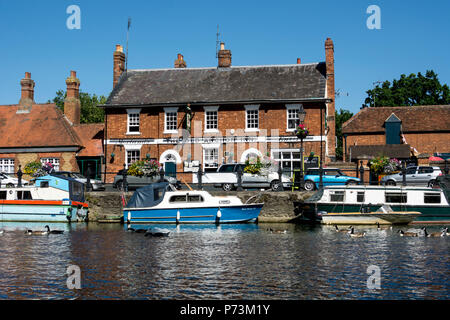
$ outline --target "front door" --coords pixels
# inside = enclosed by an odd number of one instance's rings
[[[164,167],[165,175],[170,176],[174,178],[176,178],[176,163],[174,162],[165,162]]]

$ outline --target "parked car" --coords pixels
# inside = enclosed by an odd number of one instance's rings
[[[230,164],[223,164],[218,168],[216,172],[206,173],[202,178],[202,183],[210,183],[217,187],[221,187],[225,191],[229,191],[234,189],[238,186],[237,175],[238,168],[240,167],[243,173],[242,178],[242,187],[251,188],[270,188],[273,190],[277,190],[281,187],[278,174],[277,172],[271,172],[267,175],[257,174],[253,174],[244,172],[245,164],[239,163],[234,163]],[[283,174],[282,177],[282,188],[290,188],[292,184],[290,177]]]
[[[13,177],[6,173],[0,173],[0,185],[3,186],[10,187],[14,187],[18,185],[18,178]],[[26,180],[22,179],[22,186],[28,185],[30,183]]]
[[[340,169],[336,168],[323,168],[323,173],[322,178],[323,186],[343,185],[347,185],[358,184],[360,181],[360,179],[352,176],[348,176],[343,173]],[[320,168],[311,168],[306,170],[304,177],[304,189],[307,191],[311,191],[319,188],[320,178]]]
[[[88,183],[87,182],[87,178],[79,173],[75,172],[65,171],[55,171],[57,172],[52,172],[51,175],[57,175],[71,178],[76,180],[84,184]],[[99,180],[95,179],[90,179],[90,182],[92,186],[92,190],[95,191],[105,190],[105,186],[103,182]]]
[[[438,167],[424,166],[411,166],[406,169],[406,183],[409,185],[424,185],[432,187],[435,183],[438,176],[442,174],[442,170]],[[402,184],[403,180],[402,172],[401,172],[390,175],[384,176],[381,180],[382,184],[386,185],[390,185],[394,186],[398,184]]]
[[[160,181],[160,175],[148,176],[143,176],[139,177],[135,176],[127,175],[127,179],[128,189],[135,189],[153,183]],[[117,172],[117,174],[114,178],[113,187],[123,191],[123,169]],[[178,189],[182,188],[181,187],[180,181],[173,177],[165,175],[164,177],[164,181],[169,183],[173,185]]]

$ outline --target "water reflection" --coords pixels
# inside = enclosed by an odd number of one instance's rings
[[[169,237],[145,237],[143,233],[126,231],[127,226],[112,224],[52,224],[52,228],[66,230],[62,235],[28,236],[23,233],[26,228],[43,229],[44,224],[4,224],[0,226],[7,231],[0,236],[0,299],[7,299],[193,299],[436,299],[446,299],[450,298],[449,251],[450,238],[400,238],[396,229],[379,231],[375,228],[361,227],[367,233],[364,238],[350,238],[346,233],[337,233],[332,226],[303,226],[290,224],[270,225],[259,224],[215,225],[160,225],[156,227],[172,231]],[[73,264],[81,268],[81,290],[69,290],[66,285],[66,268]],[[367,268],[371,265],[377,265],[381,271],[381,290],[367,290]],[[272,233],[269,229],[286,230],[286,233]],[[133,225],[135,229],[149,226]]]

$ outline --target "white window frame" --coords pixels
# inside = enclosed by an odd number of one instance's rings
[[[178,122],[178,107],[166,107],[168,108],[164,108],[165,115],[164,120],[164,134],[169,134],[178,133],[178,128],[177,130]],[[168,129],[167,126],[168,123],[167,122],[168,113],[176,113],[176,126],[175,124],[176,129]]]
[[[245,132],[259,132],[260,123],[259,114],[259,109],[260,105],[245,105]],[[250,111],[257,111],[257,119],[258,123],[257,128],[249,128],[248,125],[248,112]]]
[[[47,162],[53,165],[54,171],[59,171],[60,169],[60,159],[58,158],[50,158],[46,157],[48,158],[41,158],[40,161],[43,166]]]
[[[294,162],[300,164],[301,166],[301,154],[299,158],[295,158],[293,154],[296,153],[300,153],[300,149],[272,149],[271,152],[271,157],[273,160],[278,162],[282,167],[284,169],[283,165],[283,161],[291,163],[290,164],[289,168],[290,172],[290,176],[292,177],[294,168]],[[282,153],[288,153],[290,154],[289,158],[283,159]],[[275,157],[275,153],[279,153],[280,155],[279,157]]]
[[[141,159],[141,152],[142,144],[130,144],[132,145],[125,144],[124,147],[124,157],[126,168],[128,168],[130,167],[128,166],[132,164],[128,162],[128,152],[131,151],[139,151],[139,159]]]
[[[0,172],[5,173],[14,174],[15,172],[15,160],[12,158],[0,158]]]
[[[216,170],[219,166],[219,145],[214,144],[212,145],[203,145],[203,167],[204,169],[209,168],[216,168]],[[212,150],[216,150],[216,154],[217,158],[216,161],[214,161],[206,160],[206,153],[211,151]],[[215,164],[213,163],[217,164],[215,166],[213,165],[208,165],[207,167],[207,164]]]
[[[141,158],[140,149],[127,149],[129,150],[125,150],[126,154],[125,161],[126,159],[126,167],[129,168],[129,167],[133,162],[141,160]],[[130,152],[138,152],[138,157],[135,161],[131,162],[129,162],[128,157],[129,157],[128,154]]]
[[[217,133],[219,132],[218,128],[219,116],[218,112],[219,106],[205,106],[204,109],[204,132],[207,133]],[[216,114],[216,128],[209,129],[207,128],[208,122],[208,112],[215,112]]]
[[[296,128],[296,126],[293,127],[295,128],[289,128],[289,119],[290,121],[289,115],[289,111],[296,110],[297,110],[297,117],[298,123],[300,123],[299,118],[299,112],[304,109],[302,104],[287,104],[286,107],[286,132],[294,132]]]
[[[139,108],[134,108],[132,109],[127,109],[127,130],[126,134],[129,135],[139,135],[141,134],[140,130],[141,126],[140,128],[141,121],[140,120],[140,115],[141,109]],[[130,119],[133,114],[133,116],[138,115],[138,123],[139,129],[136,133],[136,131],[130,131],[131,119]]]

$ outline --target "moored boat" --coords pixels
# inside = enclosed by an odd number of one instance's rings
[[[168,183],[163,182],[161,183],[155,183],[142,188],[137,189],[127,204],[123,209],[124,218],[124,222],[140,224],[145,223],[233,223],[255,222],[259,215],[264,203],[243,203],[237,196],[214,196],[205,191],[180,191],[172,190]]]
[[[392,209],[391,213],[385,213],[386,217],[392,217],[392,223],[396,223],[393,213],[397,213],[398,217],[406,217],[408,212],[421,212],[411,223],[418,224],[449,224],[450,220],[449,191],[447,182],[449,178],[448,177],[439,177],[438,181],[440,188],[401,186],[365,186],[361,185],[347,186],[328,186],[318,191],[311,197],[303,202],[294,202],[295,211],[298,216],[300,221],[304,221],[316,223],[323,223],[324,214],[336,216],[343,213],[351,214],[374,213],[384,205],[388,205]],[[376,223],[375,218],[369,224]]]
[[[65,177],[48,175],[35,179],[35,184],[22,187],[4,188],[0,188],[0,221],[35,222],[62,222],[81,221],[87,219],[88,207],[84,195],[84,185],[76,180]]]

